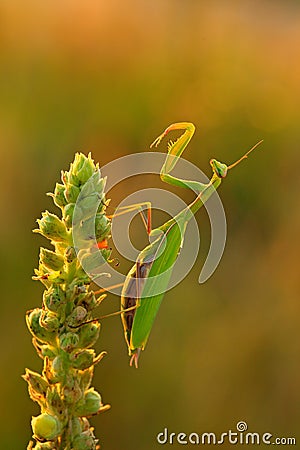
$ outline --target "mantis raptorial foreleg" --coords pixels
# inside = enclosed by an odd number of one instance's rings
[[[207,186],[207,185],[197,181],[186,180],[180,179],[170,175],[170,173],[173,169],[193,136],[196,127],[191,123],[187,122],[181,122],[170,125],[149,147],[157,147],[165,136],[171,131],[184,130],[184,133],[175,141],[169,141],[168,146],[168,152],[164,163],[161,169],[160,174],[161,179],[168,184],[193,190],[197,194],[201,193]]]

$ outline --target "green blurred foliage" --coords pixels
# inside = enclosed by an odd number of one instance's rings
[[[61,169],[67,169],[76,151],[92,152],[95,159],[102,165],[120,156],[147,149],[150,142],[170,123],[184,120],[194,122],[198,130],[184,156],[209,174],[208,160],[212,157],[228,162],[233,161],[258,140],[264,138],[264,145],[226,179],[219,192],[227,212],[228,242],[220,266],[209,281],[200,286],[197,281],[209,237],[209,229],[204,212],[198,214],[199,223],[204,222],[202,258],[184,281],[167,294],[138,370],[130,370],[119,318],[108,319],[102,323],[103,331],[98,350],[105,349],[110,353],[97,369],[94,383],[112,407],[111,411],[92,420],[104,449],[157,449],[156,434],[166,427],[175,432],[208,431],[221,432],[233,429],[239,420],[246,420],[250,431],[270,432],[277,436],[299,436],[299,349],[299,213],[297,189],[299,180],[300,64],[300,7],[297,1],[201,1],[191,0],[130,1],[64,0],[59,2],[2,0],[0,7],[0,92],[1,204],[2,300],[1,304],[0,449],[24,449],[30,436],[30,418],[39,411],[27,396],[25,383],[20,378],[25,366],[39,370],[42,364],[33,350],[24,320],[25,310],[41,304],[42,287],[30,280],[43,239],[30,232],[45,208],[55,210],[45,192],[52,190]],[[103,311],[118,310],[118,299],[110,296]],[[122,199],[122,189],[116,189],[113,204]],[[132,189],[141,186],[133,182]]]

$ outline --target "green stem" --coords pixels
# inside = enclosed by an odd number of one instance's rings
[[[43,360],[43,370],[41,375],[28,369],[23,377],[27,381],[30,397],[40,405],[41,414],[32,420],[33,435],[34,441],[29,442],[28,449],[43,450],[92,450],[98,448],[97,441],[87,418],[108,409],[110,405],[103,405],[100,394],[91,385],[95,365],[100,359],[92,348],[99,336],[100,326],[97,322],[91,322],[93,309],[99,304],[93,292],[89,290],[91,281],[81,266],[72,243],[72,221],[75,203],[80,202],[80,207],[87,213],[86,221],[90,220],[88,213],[89,196],[79,197],[84,184],[93,177],[93,187],[91,195],[97,194],[102,200],[97,212],[95,227],[95,239],[100,242],[110,238],[110,221],[105,214],[105,196],[103,190],[105,185],[98,168],[89,156],[77,153],[69,171],[62,174],[62,184],[57,183],[54,194],[50,194],[62,212],[62,219],[48,212],[42,213],[42,218],[38,220],[39,228],[35,230],[51,241],[55,251],[41,248],[39,268],[35,272],[35,279],[40,280],[46,288],[43,295],[43,306],[27,313],[26,318],[28,327],[33,337],[33,343],[39,355]],[[104,248],[101,252],[105,259],[109,258],[110,252]],[[92,248],[86,251],[85,258],[92,257]]]

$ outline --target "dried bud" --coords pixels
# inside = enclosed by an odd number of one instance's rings
[[[65,303],[65,293],[60,287],[56,285],[44,292],[43,297],[43,302],[45,307],[49,310],[53,312],[58,312],[61,306],[62,307]]]
[[[34,434],[38,439],[43,440],[52,440],[58,437],[61,432],[61,428],[59,420],[56,417],[49,414],[43,413],[36,417],[33,417],[31,423]]]
[[[40,263],[41,263],[50,270],[57,271],[61,270],[64,264],[64,258],[60,255],[56,253],[45,248],[40,248]]]
[[[73,449],[76,450],[94,450],[97,448],[96,445],[97,441],[94,437],[90,430],[89,431],[83,432],[79,435],[73,440]]]
[[[82,429],[83,433],[85,431],[89,431],[90,429],[90,425],[88,419],[84,417],[81,418],[82,425]]]
[[[69,172],[67,171],[63,171],[62,169],[61,174],[61,179],[64,185],[66,185],[69,181]]]
[[[79,328],[78,333],[79,338],[78,347],[83,349],[88,348],[94,345],[96,342],[99,336],[100,332],[100,328],[101,326],[99,322],[94,322],[83,325]]]
[[[87,311],[84,307],[80,306],[76,306],[78,307],[75,307],[68,319],[68,325],[71,327],[75,327],[79,325],[83,322],[87,315]]]
[[[93,291],[87,292],[87,291],[80,294],[78,296],[77,305],[80,306],[78,305],[84,306],[87,310],[91,310],[96,306],[98,305],[97,300]]]
[[[39,225],[39,229],[34,230],[32,231],[37,232],[54,241],[60,242],[64,242],[68,241],[69,237],[66,228],[64,224],[57,216],[46,211],[47,212],[42,213],[42,219],[38,219],[37,221]]]

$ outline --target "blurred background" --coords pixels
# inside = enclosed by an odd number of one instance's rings
[[[42,238],[32,233],[36,220],[45,209],[57,212],[46,192],[52,191],[62,169],[68,169],[76,151],[91,152],[100,165],[133,152],[147,151],[152,140],[174,121],[190,121],[196,124],[197,131],[184,156],[210,175],[209,158],[214,157],[229,164],[262,138],[264,144],[225,180],[219,191],[227,214],[228,234],[224,256],[216,272],[204,285],[198,285],[198,277],[209,245],[210,231],[205,211],[197,214],[203,245],[196,265],[186,279],[166,295],[138,370],[129,368],[127,352],[119,317],[102,322],[102,334],[96,350],[108,350],[108,355],[96,369],[94,384],[112,410],[92,420],[103,449],[146,450],[157,448],[156,435],[166,427],[172,432],[223,432],[236,429],[237,421],[246,420],[250,432],[271,432],[276,437],[294,436],[299,439],[300,366],[299,357],[299,235],[300,212],[297,192],[299,184],[300,60],[300,5],[298,1],[202,1],[190,0],[130,1],[64,0],[57,2],[30,0],[2,0],[0,7],[0,41],[1,63],[0,75],[1,229],[1,271],[0,444],[1,449],[24,449],[31,435],[30,416],[38,414],[38,407],[28,397],[26,383],[20,378],[26,367],[40,371],[42,362],[36,355],[24,320],[25,310],[41,305],[42,286],[30,279],[38,262],[39,245],[48,245]],[[114,206],[129,192],[141,187],[141,179],[135,179],[109,193]],[[119,299],[109,296],[100,314],[119,310]],[[146,241],[142,225],[132,231],[141,249]],[[168,188],[158,180],[145,177],[145,186]],[[192,194],[172,189],[188,202],[193,198]],[[121,260],[121,270],[126,271],[130,264]],[[161,217],[154,214],[154,225],[160,225]]]

